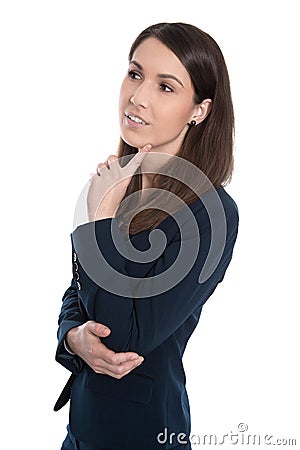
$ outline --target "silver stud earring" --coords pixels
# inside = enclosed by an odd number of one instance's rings
[[[196,121],[194,120],[193,120],[188,124],[191,126],[195,126],[196,125]]]

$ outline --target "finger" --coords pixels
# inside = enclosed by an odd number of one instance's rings
[[[110,170],[111,169],[110,164],[119,158],[116,157],[116,155],[109,155],[107,159],[106,159],[104,163],[99,163],[97,167],[97,172],[99,168],[100,169],[106,168]]]
[[[103,359],[101,358],[94,358],[93,361],[93,366],[99,369],[99,370],[102,369],[109,370],[115,374],[119,374],[124,373],[129,370],[132,370],[139,365],[143,363],[144,359],[143,357],[139,357],[138,359],[134,361],[126,362],[119,364],[109,363]]]
[[[152,146],[151,144],[148,144],[144,146],[140,148],[139,147],[139,151],[143,153],[145,152],[149,152],[151,150]]]
[[[102,343],[99,340],[99,356],[101,352],[101,359],[110,365],[119,365],[123,363],[130,362],[137,362],[141,357],[143,361],[143,359],[140,355],[135,352],[122,352],[116,353],[109,349]],[[98,337],[106,337],[112,332],[109,328],[102,324],[94,321],[87,322],[88,331],[94,335]]]
[[[138,354],[134,352],[122,352],[118,353],[114,353],[113,355],[110,355],[108,356],[112,358],[109,361],[110,364],[115,365],[119,365],[125,363],[132,363],[130,362],[136,363],[141,357],[143,361],[144,359],[144,358]]]
[[[109,158],[107,158],[104,163],[108,170],[109,168],[110,170],[109,159]]]
[[[148,144],[143,147],[139,149],[138,153],[136,153],[134,157],[129,161],[129,163],[124,166],[123,171],[128,175],[130,175],[134,173],[141,164],[146,154],[150,151],[152,147],[151,144]]]
[[[97,174],[100,175],[101,175],[101,172],[106,168],[107,168],[106,164],[104,163],[99,163],[96,169]]]
[[[116,373],[111,371],[112,370],[106,369],[100,368],[100,369],[92,367],[95,373],[100,374],[107,375],[111,377],[116,379],[120,379],[127,375],[131,372],[130,370],[126,372],[119,374]]]
[[[142,364],[143,360],[142,356],[141,358],[134,363],[125,363],[117,365],[115,365],[107,364],[101,360],[98,365],[97,362],[94,362],[93,367],[94,370],[100,373],[112,374],[117,377],[126,375],[137,367]]]
[[[106,326],[100,323],[94,321],[90,321],[87,325],[88,331],[89,331],[93,334],[99,337],[107,337],[111,332],[111,330]]]
[[[102,343],[100,342],[98,357],[102,362],[104,362],[110,366],[118,366],[124,363],[130,363],[135,364],[144,360],[144,358],[133,352],[128,352],[116,353],[109,349]]]
[[[110,166],[111,162],[112,163],[117,160],[118,160],[117,156],[115,155],[111,155],[106,159],[105,163],[108,169],[112,168]]]

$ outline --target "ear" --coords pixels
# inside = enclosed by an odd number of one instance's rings
[[[196,123],[196,125],[204,121],[204,120],[208,115],[211,109],[212,105],[212,100],[210,99],[205,99],[199,104],[194,107],[194,112],[191,118],[192,121],[193,119]]]

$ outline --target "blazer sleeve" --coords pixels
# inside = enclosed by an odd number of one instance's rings
[[[74,355],[67,351],[64,344],[66,336],[69,330],[86,322],[86,317],[80,309],[78,299],[78,290],[73,277],[70,287],[65,292],[62,299],[62,305],[58,321],[58,332],[57,330],[58,343],[55,357],[56,361],[72,372],[76,373],[80,372],[83,366],[83,361],[78,355]]]
[[[223,277],[231,259],[238,228],[238,213],[236,208],[226,213],[226,239],[220,260],[211,276],[204,282],[199,282],[199,276],[209,253],[212,234],[209,217],[204,207],[196,214],[198,234],[189,220],[169,239],[165,248],[159,257],[149,263],[130,264],[131,254],[124,237],[118,226],[115,218],[107,218],[81,225],[71,234],[72,248],[78,259],[76,278],[78,292],[89,317],[108,326],[113,332],[102,341],[114,351],[133,351],[145,356],[156,348],[179,328],[193,312],[205,303]],[[198,246],[195,259],[192,263],[186,255],[180,268],[174,269],[176,260],[183,244],[187,255],[194,254]],[[170,275],[165,275],[160,286],[162,288],[171,275],[172,286],[163,292],[163,288],[157,291],[158,282],[155,277],[164,273],[171,268]],[[187,272],[182,279],[181,274],[189,264]]]

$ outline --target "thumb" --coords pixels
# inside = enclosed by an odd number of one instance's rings
[[[142,153],[149,152],[151,150],[152,146],[151,144],[146,144],[148,145],[143,146],[145,147],[139,148],[139,152]]]
[[[89,325],[89,331],[93,334],[99,337],[107,337],[111,332],[111,330],[103,324],[92,321],[91,322]]]
[[[152,146],[151,144],[148,144],[143,147],[138,149],[139,150],[129,162],[123,169],[128,177],[128,175],[133,175],[133,174],[141,164],[146,154],[151,150]]]

